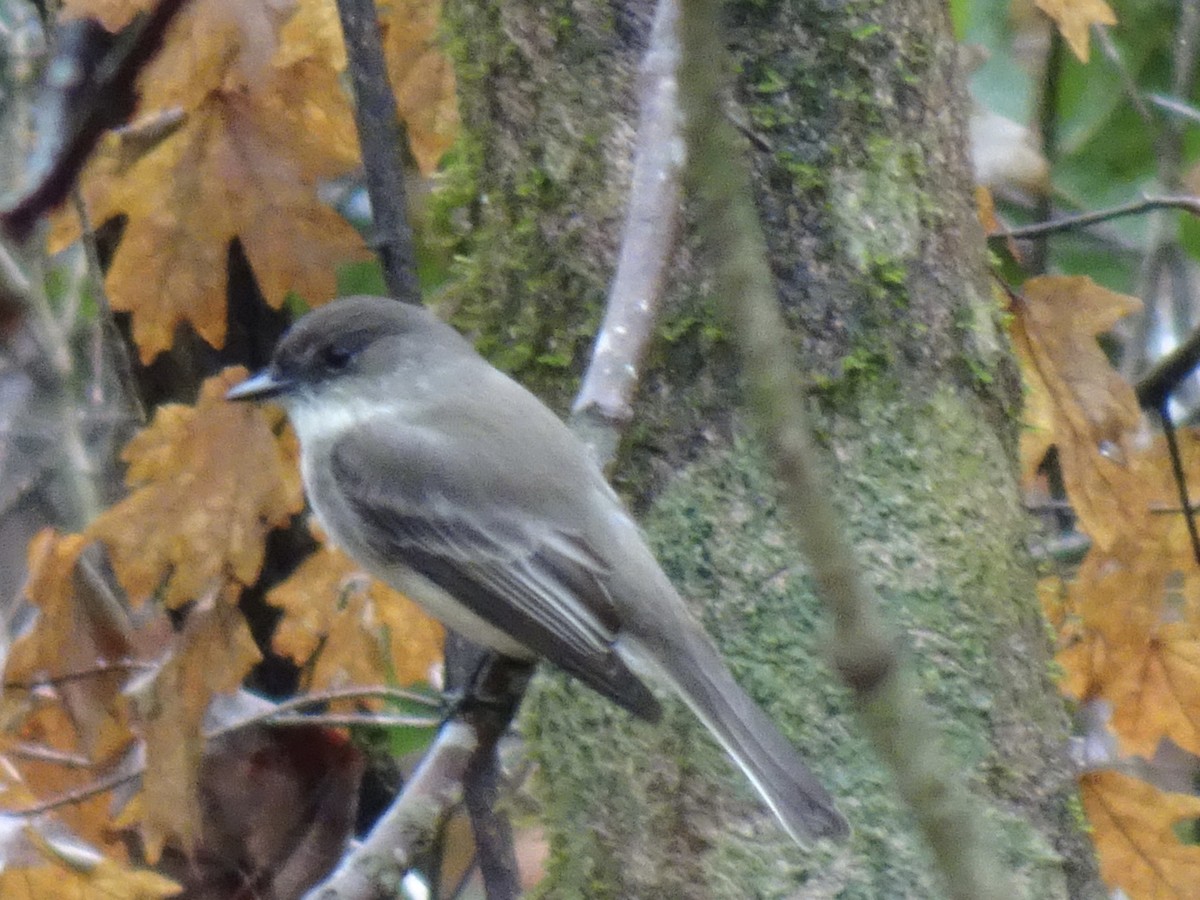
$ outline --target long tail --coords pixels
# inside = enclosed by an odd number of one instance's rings
[[[635,651],[642,666],[649,662],[687,704],[753,784],[769,807],[796,842],[805,845],[818,838],[842,838],[849,834],[849,826],[822,785],[768,717],[738,685],[708,638],[696,629],[688,628],[685,635],[673,635],[671,652],[658,655]]]

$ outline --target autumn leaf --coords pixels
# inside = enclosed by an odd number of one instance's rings
[[[1200,817],[1200,798],[1161,791],[1138,779],[1110,771],[1086,773],[1081,780],[1082,799],[1087,816],[1093,827],[1093,838],[1098,854],[1102,877],[1111,887],[1121,888],[1129,898],[1183,898],[1195,896],[1196,887],[1200,882],[1200,847],[1183,845],[1173,830],[1179,821]]]
[[[104,673],[103,666],[123,661],[130,653],[135,627],[118,601],[79,577],[80,558],[86,542],[81,535],[60,535],[47,528],[34,537],[28,550],[28,578],[23,594],[38,610],[37,623],[15,642],[5,672],[8,683],[33,685],[49,680],[73,726],[74,738],[68,749],[82,751],[92,760],[103,761],[127,743],[129,735],[121,710],[120,695],[127,673],[119,667]]]
[[[1109,548],[1123,535],[1136,534],[1148,511],[1129,464],[1131,434],[1139,425],[1141,416],[1135,393],[1108,362],[1095,337],[1141,306],[1137,299],[1106,290],[1085,277],[1048,276],[1031,279],[1024,284],[1024,297],[1013,303],[1013,340],[1035,403],[1036,420],[1025,419],[1035,429],[1051,433],[1058,448],[1068,495],[1085,531],[1103,548]],[[1023,444],[1022,454],[1031,454],[1031,448]]]
[[[276,408],[225,402],[225,391],[245,377],[245,370],[238,366],[205,381],[195,407],[173,404],[160,407],[150,426],[131,439],[121,456],[129,466],[127,480],[132,493],[98,517],[87,533],[105,542],[120,582],[135,603],[162,589],[165,604],[172,607],[195,599],[230,579],[246,586],[254,583],[262,567],[267,532],[288,522],[304,505],[292,432],[282,431],[282,413]]]
[[[126,848],[121,836],[114,832],[111,824],[112,792],[88,790],[96,785],[97,773],[106,771],[107,760],[90,759],[81,749],[78,731],[63,705],[48,700],[40,703],[18,724],[13,723],[0,751],[0,813],[35,809],[42,803],[73,795],[80,799],[56,810],[54,815],[57,822],[116,859],[125,860]],[[33,747],[46,753],[44,758],[37,758],[24,751]],[[74,759],[84,764],[69,764]]]
[[[1127,489],[1137,505],[1147,511],[1136,530],[1107,550],[1094,545],[1061,596],[1058,617],[1061,650],[1056,658],[1064,671],[1062,688],[1070,697],[1106,699],[1112,706],[1111,726],[1126,753],[1151,756],[1164,736],[1192,752],[1200,751],[1200,577],[1174,481],[1165,440],[1161,436],[1147,448],[1135,451],[1127,466]],[[1185,475],[1200,476],[1200,443],[1192,429],[1179,431],[1178,439]]]
[[[250,3],[195,0],[173,25],[165,47],[141,78],[139,114],[144,121],[174,110],[182,116],[171,135],[133,156],[125,139],[108,138],[83,175],[83,193],[94,222],[122,215],[128,220],[105,281],[114,308],[132,313],[133,337],[144,363],[171,347],[177,327],[186,323],[215,348],[224,346],[226,262],[230,241],[239,239],[267,302],[277,309],[291,291],[318,305],[335,295],[337,265],[366,257],[362,239],[343,218],[317,198],[319,184],[352,173],[359,161],[349,101],[340,78],[346,60],[333,0],[260,0]],[[457,135],[458,121],[452,65],[435,43],[440,4],[421,0],[397,0],[384,10],[385,46],[394,90],[420,172],[429,175]],[[148,0],[70,0],[67,14],[97,16],[110,29],[123,26],[149,5]],[[59,214],[51,246],[57,250],[79,234],[74,215]]]
[[[34,826],[27,826],[19,833],[8,838],[5,845],[20,841],[25,845],[20,856],[38,855],[41,863],[31,861],[26,865],[11,865],[14,856],[11,845],[4,847],[3,858],[9,862],[0,873],[0,895],[7,900],[121,900],[158,900],[177,895],[181,889],[176,883],[154,872],[129,868],[105,858],[90,848],[65,836],[50,837],[40,834]]]
[[[1117,21],[1115,14],[1104,0],[1035,0],[1035,5],[1054,21],[1062,35],[1078,59],[1086,63],[1089,56],[1089,33],[1091,25],[1114,25]]]
[[[437,31],[442,3],[429,0],[391,0],[383,5],[381,18],[384,34],[384,48],[390,80],[412,153],[421,173],[426,176],[431,175],[444,154],[452,146],[459,129],[453,65],[437,44]]]
[[[442,627],[402,594],[360,572],[347,556],[325,543],[286,580],[269,591],[266,601],[284,611],[273,638],[273,649],[311,670],[308,688],[312,690],[349,686],[394,683],[405,685],[428,680],[430,667],[440,659],[444,634]]]
[[[198,841],[201,818],[198,790],[199,773],[204,744],[201,723],[214,694],[234,691],[260,656],[242,616],[230,599],[212,594],[192,609],[171,653],[153,679],[139,688],[134,695],[135,712],[146,746],[146,768],[140,809],[142,832],[148,858],[156,861],[165,840],[172,837],[188,850]]]
[[[1200,635],[1189,625],[1182,623],[1161,625],[1142,647],[1126,643],[1110,661],[1103,693],[1113,704],[1112,728],[1119,738],[1123,752],[1149,757],[1153,755],[1161,738],[1166,737],[1191,753],[1200,753]]]
[[[186,321],[212,346],[224,346],[226,261],[230,241],[239,238],[267,302],[277,309],[291,291],[316,304],[334,296],[336,265],[366,256],[362,240],[345,220],[316,197],[320,182],[346,175],[359,163],[348,99],[339,80],[343,56],[339,34],[321,26],[332,0],[300,0],[295,4],[262,3],[249,5],[203,0],[174,28],[162,53],[143,76],[142,115],[178,107],[186,114],[184,125],[130,166],[110,141],[84,172],[83,192],[93,219],[98,222],[123,214],[128,220],[105,281],[114,309],[131,311],[134,340],[145,363],[171,346],[177,326]],[[60,247],[79,233],[72,217],[62,214],[51,246]],[[284,48],[278,38],[290,13],[305,37]],[[119,23],[131,9],[125,4],[105,4],[120,8],[107,14],[110,21]],[[269,62],[260,58],[263,46],[277,48]]]

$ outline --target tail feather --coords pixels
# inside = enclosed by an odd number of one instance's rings
[[[749,779],[788,833],[802,846],[820,838],[843,838],[849,834],[849,824],[836,808],[833,799],[774,724],[736,682],[706,636],[693,629],[667,654],[636,654],[643,665],[648,661],[680,696]]]

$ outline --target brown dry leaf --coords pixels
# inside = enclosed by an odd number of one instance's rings
[[[55,820],[70,829],[74,834],[100,848],[113,859],[126,859],[126,848],[120,835],[113,832],[111,820],[112,792],[81,794],[95,785],[98,775],[106,770],[102,767],[79,767],[48,759],[34,759],[17,751],[0,758],[0,811],[29,810],[46,802],[73,795],[82,798],[53,811]],[[80,745],[75,725],[60,704],[45,703],[34,710],[12,734],[12,751],[20,746],[36,748],[61,755],[61,759],[88,759]]]
[[[129,868],[101,856],[90,848],[69,840],[50,838],[40,834],[31,826],[25,828],[20,837],[29,849],[27,855],[37,854],[46,862],[24,866],[6,866],[0,873],[0,895],[7,900],[141,900],[156,900],[177,895],[181,891],[178,884],[154,872]]]
[[[1104,289],[1086,277],[1044,276],[1026,281],[1023,299],[1013,302],[1013,339],[1031,395],[1036,399],[1043,392],[1050,405],[1037,410],[1036,415],[1049,418],[1060,457],[1068,495],[1083,527],[1102,549],[1110,549],[1122,535],[1137,534],[1148,513],[1147,499],[1129,464],[1130,438],[1142,419],[1134,391],[1109,364],[1094,337],[1142,306],[1137,299]]]
[[[87,542],[81,535],[60,535],[50,528],[45,528],[31,540],[27,550],[27,578],[23,591],[24,598],[39,609],[39,621],[33,629],[15,642],[6,663],[5,676],[9,682],[31,680],[41,675],[60,675],[73,670],[64,665],[61,658],[64,650],[70,646],[76,618],[74,573],[77,560]]]
[[[1200,752],[1200,575],[1176,494],[1163,438],[1134,456],[1129,467],[1142,503],[1158,513],[1145,516],[1139,533],[1128,535],[1109,552],[1093,546],[1068,587],[1057,624],[1062,649],[1057,659],[1066,674],[1061,687],[1071,697],[1105,697],[1113,708],[1111,724],[1124,752],[1151,756],[1164,736],[1192,752]],[[1200,452],[1194,432],[1180,431],[1179,438],[1185,473],[1200,474]]]
[[[52,744],[61,750],[81,753],[94,762],[108,760],[131,740],[120,697],[129,671],[119,668],[105,670],[106,666],[128,658],[132,645],[134,627],[115,597],[90,588],[90,583],[79,575],[77,566],[86,541],[81,535],[58,535],[48,528],[34,537],[29,546],[29,576],[24,591],[24,597],[40,611],[35,625],[13,644],[4,675],[10,684],[53,683],[53,697],[73,725],[69,746],[60,741]],[[49,688],[41,688],[39,703],[49,701]]]
[[[453,65],[437,44],[437,31],[441,8],[440,0],[391,0],[383,6],[381,21],[384,31],[384,48],[390,79],[400,115],[405,124],[410,147],[422,175],[431,176],[441,158],[452,145],[457,135],[460,123],[457,106]]]
[[[223,0],[204,0],[172,30],[167,46],[143,79],[142,116],[177,107],[187,113],[183,126],[129,166],[115,142],[108,142],[83,175],[84,194],[94,221],[101,222],[121,213],[129,218],[106,279],[113,308],[130,311],[141,358],[147,362],[171,346],[176,327],[186,321],[214,347],[224,345],[226,260],[230,240],[240,238],[266,300],[277,309],[291,290],[318,304],[333,297],[337,264],[367,256],[361,239],[348,223],[317,199],[318,183],[350,173],[359,161],[349,105],[339,79],[343,59],[340,36],[321,26],[332,0],[297,0],[294,30],[283,29],[294,45],[278,46],[277,33],[293,4],[274,0],[247,6]],[[73,216],[60,215],[51,246],[59,247],[79,234]]]
[[[141,820],[143,839],[149,860],[157,860],[165,839],[173,838],[188,851],[199,837],[201,819],[198,784],[203,745],[202,720],[214,694],[234,691],[261,656],[231,596],[221,597],[214,594],[192,609],[172,653],[152,681],[139,690],[134,699],[135,713],[145,740],[147,766],[142,785]]]
[[[994,200],[992,193],[987,187],[978,184],[974,190],[977,217],[986,235],[1000,230],[1000,225],[996,216]]]
[[[1068,696],[1082,699],[1108,695],[1114,675],[1114,660],[1126,661],[1145,651],[1160,621],[1159,610],[1165,582],[1162,569],[1146,563],[1146,557],[1135,552],[1124,558],[1093,550],[1085,559],[1076,577],[1068,586],[1064,606],[1070,613],[1058,630],[1061,648],[1055,659],[1065,672],[1059,688]]]
[[[1120,740],[1122,752],[1152,757],[1162,737],[1168,737],[1185,750],[1200,754],[1200,637],[1191,626],[1179,622],[1160,627],[1142,647],[1136,647],[1126,642],[1109,662],[1102,694],[1113,703],[1112,728]]]
[[[190,0],[176,16],[166,37],[164,49],[148,66],[138,82],[142,111],[173,104],[187,110],[197,105],[207,92],[219,88],[226,78],[248,81],[261,77],[277,47],[279,27],[295,12],[296,0]],[[109,32],[116,32],[130,23],[136,14],[147,12],[157,4],[152,0],[63,0],[62,15],[65,19],[84,17],[96,18]]]
[[[1087,62],[1089,55],[1089,30],[1092,25],[1114,25],[1117,21],[1115,14],[1104,0],[1035,0],[1035,5],[1044,12],[1055,22],[1071,49],[1080,61]]]
[[[267,602],[282,609],[284,614],[274,634],[273,647],[279,653],[312,668],[310,690],[351,685],[372,685],[390,682],[404,685],[427,681],[430,667],[440,660],[444,635],[443,628],[405,597],[384,584],[363,575],[346,555],[325,543],[288,578],[269,592]]]
[[[242,367],[234,367],[205,381],[195,407],[173,404],[160,407],[151,425],[134,437],[123,452],[131,495],[104,512],[89,529],[89,534],[107,544],[119,581],[136,604],[163,587],[163,600],[170,608],[195,599],[230,578],[244,585],[254,584],[262,566],[267,532],[288,522],[304,505],[297,463],[297,448],[290,430],[282,431],[282,413],[276,408],[225,402],[224,393],[247,374]]]
[[[1093,827],[1093,841],[1096,846],[1103,878],[1110,887],[1120,888],[1131,898],[1193,897],[1200,882],[1200,847],[1183,845],[1173,830],[1176,822],[1200,816],[1200,798],[1161,791],[1138,779],[1110,771],[1086,773],[1081,780],[1082,799],[1087,816]]]

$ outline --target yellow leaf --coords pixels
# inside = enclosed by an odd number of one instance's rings
[[[291,290],[316,305],[334,296],[336,265],[367,256],[362,240],[345,220],[316,197],[320,182],[346,175],[359,164],[348,100],[339,78],[343,51],[328,27],[330,0],[270,0],[248,5],[219,0],[203,0],[174,27],[164,50],[142,79],[142,116],[178,108],[186,113],[177,131],[131,162],[118,141],[107,141],[85,171],[81,184],[93,220],[99,223],[121,214],[128,220],[105,281],[114,308],[131,312],[134,339],[145,363],[171,346],[177,326],[186,323],[213,346],[223,346],[226,333],[226,260],[231,240],[240,239],[267,302],[277,309]],[[50,245],[60,247],[79,233],[73,216],[59,215]],[[289,43],[278,44],[281,28]]]
[[[234,691],[261,656],[232,597],[218,597],[214,594],[191,610],[173,652],[152,681],[137,693],[134,703],[145,741],[147,766],[142,785],[142,832],[149,859],[156,860],[166,839],[175,838],[189,851],[199,838],[201,814],[197,785],[203,749],[202,720],[214,694]]]
[[[352,685],[376,685],[393,680],[400,685],[428,681],[430,667],[440,660],[444,635],[443,628],[403,595],[361,573],[347,556],[325,543],[286,580],[268,592],[267,602],[284,610],[273,639],[273,649],[312,670],[309,690]],[[389,640],[383,641],[384,629]]]
[[[422,175],[429,176],[456,138],[460,124],[457,106],[453,66],[437,44],[437,30],[441,7],[439,0],[391,0],[383,6],[381,20],[384,30],[384,45],[390,79],[400,115],[404,122],[411,150]]]
[[[1059,452],[1068,495],[1085,531],[1104,549],[1111,548],[1122,534],[1136,534],[1149,512],[1130,465],[1131,435],[1140,423],[1140,411],[1134,391],[1109,364],[1094,337],[1141,307],[1137,299],[1106,290],[1085,277],[1048,276],[1031,279],[1024,285],[1024,298],[1013,304],[1012,336],[1040,421],[1033,426],[1051,429]]]
[[[1089,55],[1089,30],[1092,25],[1114,25],[1117,21],[1115,14],[1104,0],[1035,0],[1035,5],[1044,12],[1055,22],[1071,49],[1080,61],[1087,62]]]
[[[89,529],[89,534],[106,542],[118,580],[136,603],[163,587],[165,604],[172,607],[198,598],[217,585],[231,579],[246,586],[256,581],[263,561],[266,535],[302,509],[303,497],[296,461],[297,451],[290,430],[277,437],[283,418],[278,409],[225,402],[224,393],[245,376],[245,369],[233,368],[204,382],[196,407],[173,404],[160,407],[151,425],[134,437],[123,452],[131,495],[103,513]]]
[[[1200,636],[1190,626],[1180,622],[1161,626],[1141,647],[1127,642],[1111,661],[1103,693],[1113,704],[1112,728],[1119,738],[1124,752],[1149,757],[1153,755],[1161,738],[1168,737],[1185,750],[1200,754]]]
[[[1200,816],[1200,798],[1163,792],[1140,780],[1111,771],[1087,773],[1081,780],[1082,799],[1093,833],[1103,878],[1110,887],[1122,889],[1129,898],[1193,897],[1200,882],[1200,847],[1183,845],[1173,830],[1176,822]]]
[[[24,836],[29,844],[46,860],[46,864],[21,867],[5,867],[0,873],[0,895],[7,900],[124,900],[158,900],[176,895],[182,890],[176,883],[154,872],[129,868],[103,857],[86,847],[48,839],[38,834],[34,828],[26,827]]]

